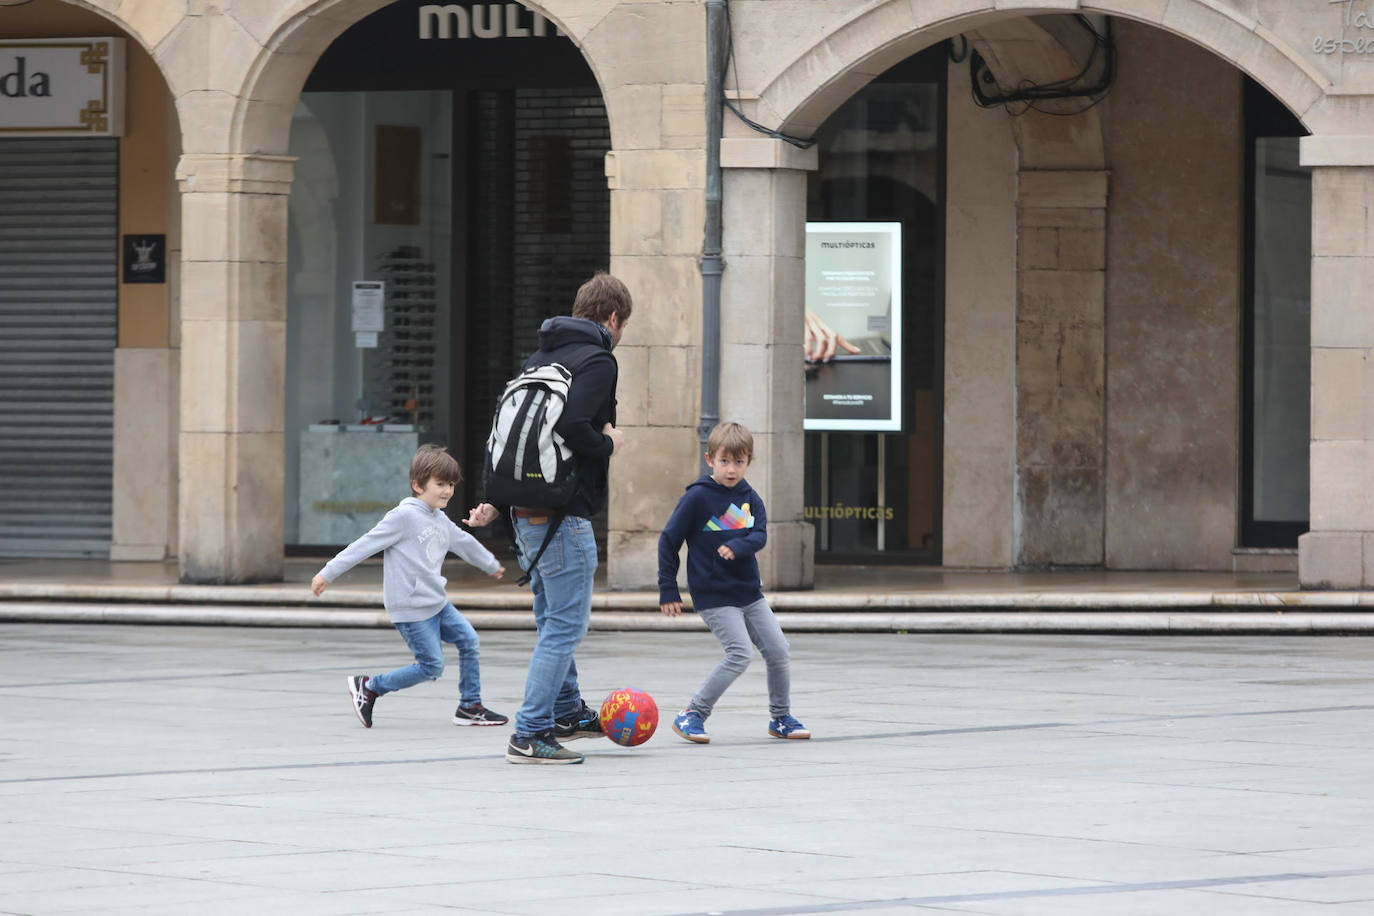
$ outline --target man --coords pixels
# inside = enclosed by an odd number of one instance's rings
[[[590,519],[605,505],[609,458],[622,447],[623,434],[614,427],[618,366],[612,353],[630,316],[633,301],[623,281],[600,271],[578,289],[571,315],[548,318],[539,329],[540,348],[525,362],[525,369],[559,362],[573,374],[564,411],[555,429],[575,455],[577,486],[568,504],[560,507],[517,506],[510,509],[522,565],[529,574],[534,598],[533,609],[538,633],[527,676],[523,703],[516,715],[514,732],[505,754],[509,763],[581,764],[585,756],[562,746],[561,741],[601,735],[598,710],[587,707],[581,696],[573,654],[588,630],[594,575],[598,560]],[[470,512],[467,525],[489,525],[501,512],[485,502]],[[565,514],[537,565],[529,567],[559,511]]]

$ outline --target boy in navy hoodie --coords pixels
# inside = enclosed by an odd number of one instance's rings
[[[688,741],[704,744],[711,741],[703,724],[722,694],[749,665],[756,645],[765,661],[769,694],[769,734],[776,738],[805,739],[811,734],[790,712],[790,660],[787,643],[776,618],[762,594],[756,554],[766,544],[766,512],[762,500],[743,477],[753,455],[753,437],[743,425],[727,421],[716,426],[709,434],[705,458],[711,473],[690,484],[662,532],[658,548],[658,573],[661,612],[670,617],[680,616],[683,608],[677,582],[680,549],[684,539],[688,544],[687,578],[695,609],[723,646],[725,655],[673,723],[674,732]]]
[[[509,719],[482,706],[480,694],[479,638],[471,623],[448,602],[441,567],[450,551],[494,578],[501,578],[505,570],[495,556],[443,514],[461,474],[457,460],[439,445],[422,445],[413,458],[410,471],[412,496],[404,499],[371,529],[334,557],[312,580],[312,592],[317,596],[346,571],[373,554],[383,550],[383,599],[388,615],[415,657],[414,663],[380,675],[352,675],[346,678],[355,713],[363,726],[371,728],[375,701],[382,695],[440,677],[444,670],[443,642],[452,642],[458,647],[460,663],[460,703],[452,719],[456,725],[497,726]]]

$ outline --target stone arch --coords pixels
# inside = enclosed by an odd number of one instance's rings
[[[1314,131],[1322,114],[1319,106],[1332,82],[1255,21],[1234,12],[1215,0],[1174,0],[1155,13],[1127,0],[1093,0],[1074,7],[1049,9],[1042,3],[1027,2],[1011,4],[989,0],[964,0],[942,5],[940,13],[928,14],[902,0],[891,0],[866,9],[780,68],[761,87],[756,105],[762,119],[793,135],[809,135],[848,97],[891,65],[936,42],[1005,19],[1050,13],[1101,13],[1146,23],[1177,35],[1213,52],[1259,82]]]
[[[260,28],[259,48],[243,76],[243,83],[235,101],[227,144],[230,151],[243,154],[284,155],[288,145],[292,113],[305,81],[320,56],[341,33],[363,18],[389,5],[393,0],[298,0]],[[522,1],[525,6],[548,19],[576,44],[604,97],[614,139],[616,122],[596,58],[587,52],[577,28],[551,4]]]
[[[1035,67],[1052,68],[1065,51],[1038,17],[1068,13],[1101,13],[1140,23],[1185,40],[1260,83],[1315,132],[1336,127],[1325,100],[1333,82],[1271,31],[1213,0],[1183,0],[1149,5],[1127,0],[1085,0],[1074,4],[1011,3],[988,0],[952,0],[931,11],[918,4],[886,2],[870,5],[801,50],[771,64],[751,60],[759,69],[745,77],[758,94],[740,99],[755,119],[795,136],[811,136],[837,108],[871,80],[918,51],[957,34],[965,34],[1010,86],[1023,74],[1035,78]],[[1065,334],[1090,328],[1092,338],[1083,345],[1086,371],[1080,385],[1089,403],[1101,388],[1105,342],[1105,216],[1107,189],[1102,122],[1094,111],[1074,126],[1081,134],[1053,150],[1053,126],[1027,119],[1012,125],[1020,157],[1005,220],[1015,268],[1013,302],[1074,300],[1081,308],[1061,322]],[[1057,219],[1069,211],[1088,230],[1074,233],[1084,256],[1077,265],[1055,263],[1037,272],[1021,268],[1038,261],[1018,258],[1017,244],[1036,242],[1038,211]],[[1010,498],[1021,501],[1007,528],[1014,531],[1008,565],[1059,563],[1093,566],[1103,563],[1103,516],[1070,551],[1041,556],[1022,548],[1033,540],[1026,533],[1028,490],[1023,487]],[[1105,433],[1098,429],[1084,446],[1095,455],[1105,455]],[[1019,337],[1007,364],[1013,366],[1022,341]],[[1101,482],[1093,483],[1094,499],[1102,502]],[[1071,298],[1059,294],[1065,284],[1075,284]],[[1009,408],[1002,413],[1014,424],[1018,412]],[[996,460],[1016,461],[1013,454],[997,454]],[[1094,473],[1106,473],[1099,456]],[[1015,397],[1027,389],[1022,385],[1012,389]]]
[[[97,15],[119,28],[136,41],[151,56],[155,56],[155,49],[158,42],[166,33],[165,27],[159,31],[157,18],[168,18],[134,14],[126,17],[112,7],[119,8],[118,0],[107,0],[100,2],[93,0],[60,0],[62,5],[76,8]],[[165,72],[162,76],[167,79]]]
[[[965,31],[970,47],[978,51],[1001,85],[1014,86],[1024,82],[1044,83],[1074,72],[1079,65],[1052,26],[1033,17],[1024,16],[990,22]],[[1103,169],[1106,157],[1101,116],[1094,106],[1068,118],[1029,111],[1011,121],[1011,128],[1020,153],[1020,164],[1023,169]]]

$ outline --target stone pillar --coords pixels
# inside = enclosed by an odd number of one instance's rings
[[[116,561],[163,561],[175,547],[176,517],[176,427],[179,350],[168,348],[122,348],[115,349],[115,364],[113,528],[110,559]]]
[[[1370,588],[1374,583],[1374,314],[1368,299],[1374,284],[1374,229],[1368,217],[1374,210],[1374,137],[1312,136],[1301,139],[1302,163],[1313,167],[1311,327],[1310,531],[1299,539],[1299,578],[1303,588]]]
[[[653,588],[657,580],[657,542],[663,526],[686,485],[698,474],[695,431],[699,401],[701,285],[699,264],[704,216],[704,153],[699,147],[673,150],[612,150],[605,159],[612,209],[611,271],[626,283],[636,306],[615,354],[620,367],[616,424],[625,432],[625,448],[611,460],[606,580],[612,589]]]
[[[1093,170],[1044,170],[1019,173],[1018,224],[1018,306],[1016,327],[1018,566],[1100,566],[1104,559],[1105,476],[1104,371],[1105,333],[1105,219],[1107,172]]]
[[[183,250],[182,257],[179,488],[180,577],[187,582],[237,583],[281,580],[283,569],[285,325],[285,279],[287,204],[294,159],[279,155],[189,154],[182,157],[176,171],[182,194]]]
[[[764,589],[811,588],[814,580],[814,527],[803,519],[804,469],[804,356],[806,171],[818,167],[816,149],[802,150],[775,139],[726,139],[722,141],[725,270],[722,282],[721,329],[721,419],[744,423],[755,436],[755,456],[747,477],[766,502],[770,543],[758,557]]]

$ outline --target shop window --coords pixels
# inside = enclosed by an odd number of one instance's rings
[[[410,458],[420,442],[447,442],[450,421],[451,247],[451,92],[310,92],[303,94],[293,123],[290,152],[299,159],[289,207],[286,415],[287,422],[286,541],[292,545],[340,545],[360,536],[409,491],[407,476]]]
[[[1309,505],[1311,172],[1299,164],[1298,138],[1306,132],[1297,120],[1261,87],[1247,79],[1246,94],[1247,148],[1247,237],[1244,360],[1244,437],[1241,546],[1295,548],[1299,536],[1307,530]]]
[[[865,562],[940,563],[941,424],[943,363],[944,87],[946,53],[940,44],[895,66],[852,96],[818,130],[819,168],[808,177],[808,223],[900,224],[900,326],[888,328],[898,380],[900,429],[885,431],[824,430],[806,433],[805,517],[815,525],[818,562]],[[808,384],[824,381],[825,369],[812,366]]]

